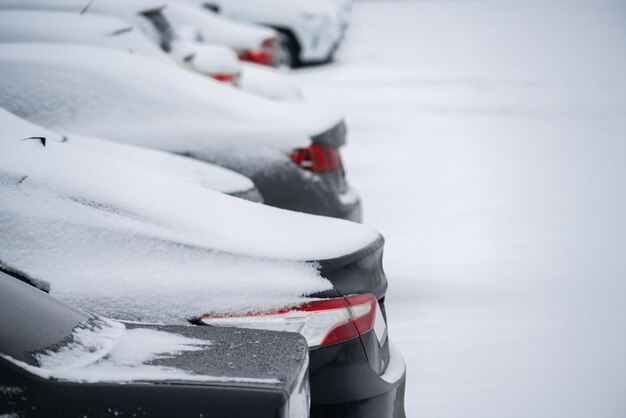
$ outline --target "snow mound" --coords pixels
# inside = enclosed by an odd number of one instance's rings
[[[81,44],[116,49],[130,53],[138,53],[159,60],[163,63],[171,63],[169,57],[162,51],[148,38],[126,21],[106,16],[89,14],[82,15],[57,11],[21,10],[3,10],[0,14],[0,42],[5,43],[46,43]]]
[[[160,151],[148,149],[110,141],[80,136],[70,136],[68,140],[68,144],[134,163],[143,167],[159,171],[222,193],[233,194],[243,193],[255,188],[254,183],[250,179],[240,174],[213,164],[205,163],[194,159]]]
[[[285,211],[227,196],[130,163],[52,141],[43,146],[39,140],[21,140],[11,132],[12,119],[4,116],[0,125],[0,188],[3,198],[0,202],[0,251],[3,261],[33,277],[49,280],[54,296],[82,309],[109,317],[165,323],[184,323],[187,319],[208,312],[263,311],[298,305],[310,300],[306,295],[332,288],[331,284],[319,275],[317,264],[306,261],[338,257],[356,251],[378,239],[379,234],[361,225],[345,221]]]
[[[70,45],[48,44],[3,44],[0,48],[0,106],[31,121],[62,131],[131,143],[183,154],[207,154],[234,155],[238,158],[246,158],[250,165],[268,158],[286,160],[285,153],[297,147],[308,146],[312,137],[326,131],[339,123],[342,118],[334,112],[302,103],[286,103],[265,99],[230,87],[200,75],[167,65],[155,65],[155,60],[108,49]]]

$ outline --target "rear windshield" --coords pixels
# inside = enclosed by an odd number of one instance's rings
[[[61,303],[44,292],[5,273],[0,271],[0,353],[34,366],[37,365],[33,355],[38,352],[58,346],[71,339],[73,331],[77,326],[93,321],[94,317]]]

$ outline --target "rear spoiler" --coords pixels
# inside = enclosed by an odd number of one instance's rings
[[[323,143],[331,146],[335,148],[338,148],[346,144],[347,128],[345,122],[343,120],[338,123],[329,129],[319,134],[312,136],[311,138],[313,142]]]
[[[381,235],[376,241],[356,252],[340,257],[329,259],[315,261],[320,267],[320,275],[331,282],[337,292],[344,296],[346,295],[362,293],[373,293],[378,300],[385,295],[388,284],[386,276],[383,269],[382,261],[384,246],[384,239]]]

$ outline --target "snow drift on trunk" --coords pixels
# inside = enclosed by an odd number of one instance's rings
[[[320,276],[316,265],[305,261],[337,257],[356,251],[380,237],[375,231],[354,223],[281,210],[227,196],[133,164],[53,141],[20,140],[30,135],[24,125],[5,112],[0,115],[0,186],[3,197],[0,203],[0,260],[27,275],[51,281],[53,295],[80,308],[109,317],[170,323],[179,322],[206,312],[258,311],[296,305],[307,301],[306,295],[331,288],[331,284]]]

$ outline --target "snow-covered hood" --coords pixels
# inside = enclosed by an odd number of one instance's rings
[[[167,65],[156,65],[154,60],[113,50],[80,46],[44,44],[6,44],[0,46],[0,105],[26,119],[63,131],[111,139],[177,152],[203,153],[225,151],[234,156],[259,158],[264,155],[279,153],[283,155],[296,147],[307,146],[313,138],[340,124],[342,119],[337,113],[302,103],[283,103],[261,98],[226,86],[202,76]]]
[[[54,141],[22,140],[8,118],[3,118],[0,128],[0,234],[0,260],[31,277],[44,278],[52,284],[51,293],[81,308],[109,317],[167,322],[181,322],[205,312],[223,312],[276,309],[305,302],[306,295],[332,288],[330,282],[320,276],[317,265],[306,261],[334,258],[355,252],[380,238],[377,232],[356,223],[286,211],[232,197],[126,162]]]
[[[169,57],[162,51],[148,38],[126,21],[101,15],[89,14],[80,16],[76,13],[57,11],[21,10],[2,10],[0,14],[0,43],[19,43],[23,42],[32,43],[57,43],[80,44],[119,49],[132,53],[136,53],[164,61],[168,61]]]

